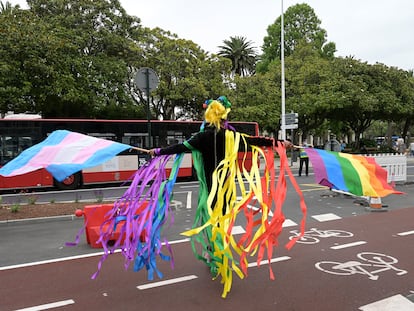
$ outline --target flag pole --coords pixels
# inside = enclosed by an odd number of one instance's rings
[[[131,148],[129,149],[131,149],[147,153],[150,153],[150,150],[142,148],[136,147],[132,147],[131,145]]]

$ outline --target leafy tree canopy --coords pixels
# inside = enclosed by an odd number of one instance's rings
[[[326,42],[327,32],[320,26],[321,22],[316,15],[313,9],[308,4],[298,4],[288,8],[284,14],[284,53],[286,57],[292,54],[299,44],[309,44],[322,55],[325,57],[332,58],[336,49],[335,44]],[[257,70],[262,72],[267,70],[270,63],[275,60],[279,61],[281,57],[281,15],[273,24],[268,27],[267,31],[268,35],[264,38],[264,42],[262,47],[263,53],[261,57],[261,62],[259,62]]]
[[[255,73],[255,69],[257,58],[257,54],[254,47],[252,46],[252,42],[247,40],[245,37],[235,36],[223,41],[224,45],[219,46],[219,50],[218,55],[227,58],[231,60],[232,64],[232,73],[237,75],[244,76],[250,75]]]
[[[29,111],[42,113],[44,117],[62,116],[71,117],[95,117],[99,111],[107,106],[118,106],[131,105],[132,100],[127,91],[128,64],[137,52],[132,48],[133,38],[137,37],[140,30],[139,19],[128,16],[117,1],[57,0],[28,0],[30,10],[21,10],[15,15],[1,15],[1,25],[9,25],[0,44],[5,57],[1,61],[4,69],[11,73],[12,81],[7,81],[8,89],[0,89],[0,94],[10,94],[16,87],[22,90],[0,103],[2,112],[13,110],[17,112]],[[7,74],[1,76],[7,78]]]

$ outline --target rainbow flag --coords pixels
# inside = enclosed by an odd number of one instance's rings
[[[313,148],[305,148],[314,170],[316,180],[319,184],[330,187],[332,189],[348,192],[357,196],[384,197],[390,194],[403,194],[401,192],[394,190],[392,186],[387,183],[387,171],[377,164],[374,158],[364,156],[324,150]]]
[[[8,177],[20,175],[43,168],[50,172],[56,180],[62,181],[69,176],[85,168],[96,166],[110,159],[120,152],[131,148],[131,146],[120,143],[65,130],[56,130],[49,135],[44,141],[25,150],[19,155],[0,169],[0,175]]]

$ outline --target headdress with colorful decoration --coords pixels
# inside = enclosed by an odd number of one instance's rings
[[[222,126],[222,121],[227,119],[227,115],[231,110],[231,104],[229,100],[225,96],[221,96],[215,100],[211,99],[205,101],[202,108],[206,108],[205,115],[205,122],[204,120],[199,130],[203,131],[207,122],[212,126],[214,125],[218,131]],[[223,127],[227,128],[227,124]]]

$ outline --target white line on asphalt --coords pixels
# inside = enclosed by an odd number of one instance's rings
[[[335,250],[340,249],[352,247],[365,244],[368,242],[365,241],[359,241],[355,242],[344,244],[334,246],[330,247],[330,248]]]
[[[283,228],[287,227],[296,226],[297,224],[297,223],[289,219],[285,219],[285,220],[282,225]]]
[[[0,271],[27,267],[40,265],[60,262],[79,259],[87,258],[97,256],[101,256],[105,253],[103,252],[93,252],[95,253],[73,256],[60,258],[48,260],[33,262],[27,263],[8,266],[0,267]],[[167,242],[171,245],[188,242],[190,241],[189,237],[184,239],[176,240]],[[117,253],[121,251],[120,249],[114,251],[114,253]],[[165,245],[165,242],[161,244]]]
[[[408,231],[399,233],[396,235],[403,236],[414,234],[414,229],[413,231]]]
[[[233,235],[244,234],[246,232],[242,226],[234,226],[232,229],[232,233]]]
[[[187,242],[191,241],[190,240],[189,238],[184,238],[186,239],[176,240],[168,242],[169,245],[177,244]],[[163,245],[166,243],[162,243]]]
[[[199,185],[197,184],[193,184],[195,185],[180,186],[180,189],[197,188],[199,188]],[[176,192],[174,193],[178,193],[180,192]]]
[[[389,310],[410,311],[414,310],[414,303],[405,297],[399,294],[393,296],[374,302],[364,306],[359,307],[359,310],[366,311],[372,311]]]
[[[0,271],[5,270],[27,267],[45,264],[60,262],[64,261],[73,260],[91,257],[101,255],[103,255],[103,252],[96,252],[98,253],[87,254],[61,258],[54,259],[27,263],[8,266],[2,267],[0,267]]]
[[[182,282],[189,281],[197,278],[198,277],[194,275],[190,275],[184,277],[176,278],[168,280],[151,283],[137,286],[138,289],[142,290],[149,289],[162,286],[169,285]]]
[[[191,203],[192,195],[192,191],[188,191],[187,194],[187,201],[186,205],[187,209],[191,209],[191,205],[192,201]]]
[[[325,213],[327,214],[314,215],[311,217],[321,222],[335,220],[340,219],[342,218],[336,215],[337,214],[329,213]]]
[[[272,263],[276,262],[285,261],[291,259],[291,257],[287,256],[283,256],[281,257],[273,258],[269,261]],[[253,267],[258,266],[257,262],[253,262],[248,264],[248,267]],[[269,263],[268,262],[268,260],[262,260],[260,263],[260,265]]]
[[[17,311],[37,311],[50,309],[64,306],[72,304],[76,303],[75,302],[75,301],[71,299],[68,300],[60,301],[46,304],[30,307],[22,309],[14,310]]]

